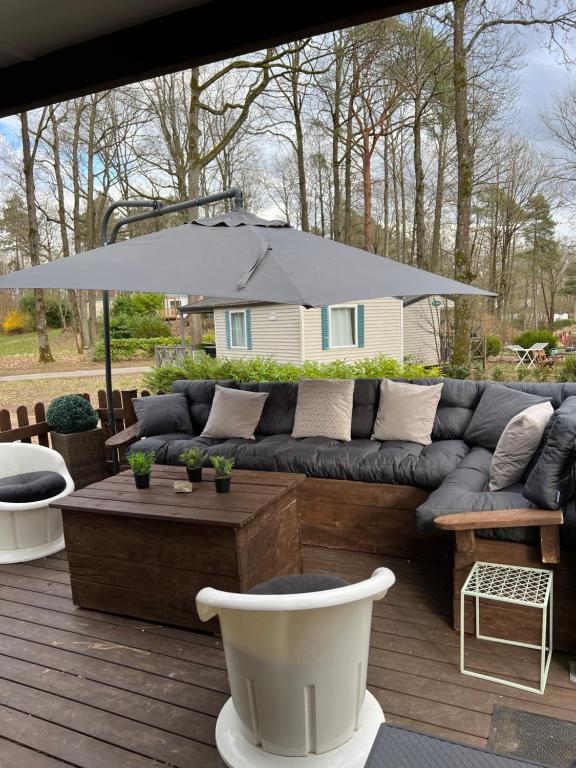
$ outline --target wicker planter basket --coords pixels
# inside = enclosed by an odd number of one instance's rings
[[[104,435],[101,427],[83,432],[66,434],[55,432],[51,432],[52,447],[62,456],[74,481],[76,489],[80,489],[104,479],[110,475],[106,462],[104,446]]]

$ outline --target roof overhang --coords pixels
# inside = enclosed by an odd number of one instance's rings
[[[0,5],[0,117],[148,78],[231,57],[325,32],[438,4],[429,0],[359,0],[346,6],[295,0],[283,12],[259,4],[224,2],[220,0],[129,0],[102,0],[80,4],[75,0],[4,0]]]

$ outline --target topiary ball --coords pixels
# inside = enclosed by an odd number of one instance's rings
[[[65,434],[83,432],[96,428],[98,424],[98,415],[89,402],[83,397],[79,395],[64,395],[54,399],[48,407],[46,417],[49,425],[51,429],[57,432]]]

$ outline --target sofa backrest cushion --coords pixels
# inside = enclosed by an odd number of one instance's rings
[[[143,437],[149,437],[165,433],[175,432],[192,434],[193,429],[190,418],[187,397],[182,393],[174,393],[161,395],[133,398],[133,404],[138,423],[138,436]]]
[[[204,429],[210,413],[216,385],[238,388],[238,384],[232,381],[192,380],[178,380],[173,383],[172,388],[173,393],[181,393],[186,395],[188,402],[188,407],[194,435],[200,435]]]
[[[558,408],[550,421],[538,458],[527,476],[524,491],[524,496],[539,507],[546,509],[557,509],[564,506],[570,499],[573,493],[574,463],[576,459],[576,396],[569,396]]]
[[[550,398],[524,392],[519,392],[498,384],[493,384],[486,389],[462,438],[469,444],[494,450],[505,428],[512,418],[530,406],[549,401]]]

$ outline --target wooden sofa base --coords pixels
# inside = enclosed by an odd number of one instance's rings
[[[532,567],[552,568],[555,574],[554,595],[554,648],[576,654],[576,570],[570,564],[570,557],[567,553],[557,565],[543,565],[541,547],[475,537],[475,547],[472,558],[455,550],[454,533],[422,534],[416,530],[415,510],[428,496],[427,492],[413,487],[348,481],[307,478],[299,488],[298,504],[303,544],[424,560],[440,561],[453,568],[454,629],[459,629],[460,590],[474,560]],[[482,628],[484,633],[527,642],[537,642],[539,613],[513,606],[482,605]],[[466,627],[472,629],[472,604],[466,615]]]

